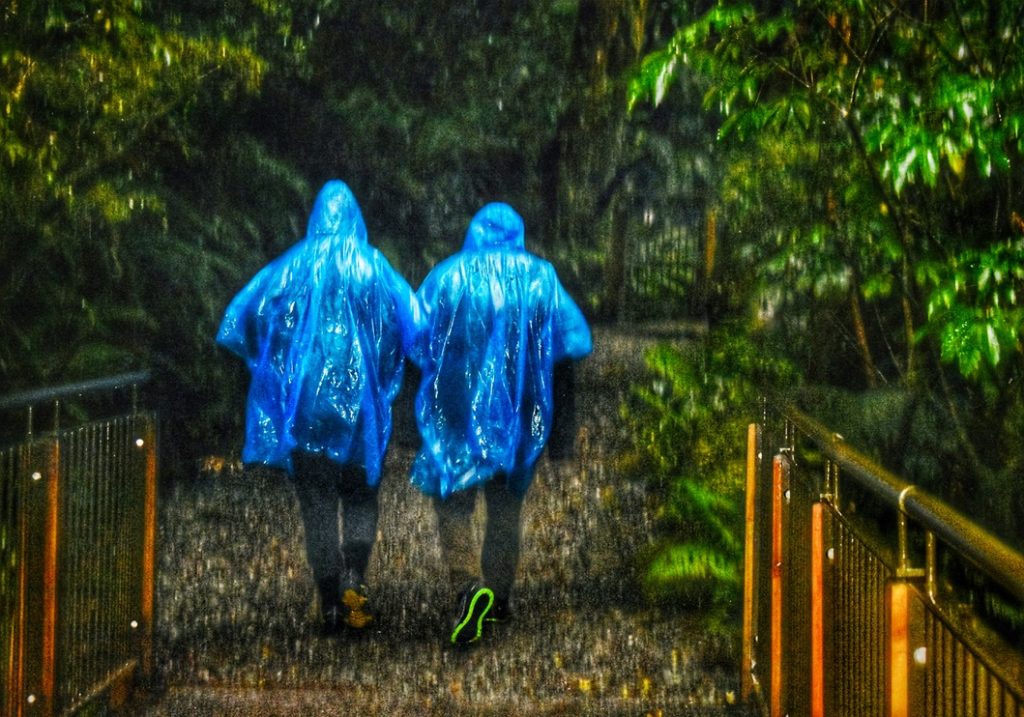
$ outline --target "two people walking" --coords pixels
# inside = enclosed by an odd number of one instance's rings
[[[454,645],[476,642],[489,619],[506,619],[519,555],[522,504],[551,431],[554,410],[554,379],[562,367],[589,354],[593,345],[587,323],[549,263],[525,250],[523,219],[508,204],[488,203],[471,220],[462,249],[438,264],[415,292],[370,243],[356,199],[345,183],[334,179],[323,187],[314,205],[305,239],[263,268],[228,306],[216,340],[246,361],[251,375],[242,461],[281,468],[291,474],[304,524],[307,559],[316,580],[325,632],[365,628],[373,619],[364,578],[376,531],[378,485],[392,426],[392,405],[401,386],[406,358],[422,372],[415,403],[416,422],[422,442],[409,479],[434,502],[443,556],[457,600],[448,638]],[[482,550],[476,547],[471,519],[478,492],[486,500],[487,520]],[[338,530],[338,508],[342,510],[342,535]]]

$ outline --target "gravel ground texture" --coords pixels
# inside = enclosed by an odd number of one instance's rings
[[[737,704],[739,648],[736,635],[702,631],[698,615],[645,604],[636,589],[639,558],[652,541],[656,508],[643,483],[615,475],[613,458],[622,439],[617,410],[631,382],[642,378],[642,350],[660,337],[600,329],[595,332],[595,352],[578,368],[578,450],[574,459],[558,462],[542,459],[525,506],[523,548],[512,605],[516,616],[468,650],[451,649],[443,641],[455,599],[446,586],[431,503],[407,482],[413,442],[399,438],[390,451],[380,494],[381,516],[368,578],[377,621],[367,635],[319,637],[313,581],[303,555],[302,526],[288,477],[270,470],[232,470],[230,465],[174,487],[161,503],[156,640],[157,675],[154,696],[136,710],[146,717],[189,715],[536,715],[746,715]],[[482,503],[477,512],[477,529],[482,530]]]

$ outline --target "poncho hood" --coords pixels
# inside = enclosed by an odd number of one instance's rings
[[[508,204],[496,202],[488,204],[478,211],[472,220],[467,231],[463,247],[463,251],[490,250],[494,249],[517,250],[525,250],[524,223],[519,214]]]
[[[307,238],[321,238],[329,236],[339,240],[351,241],[364,246],[368,241],[366,227],[359,207],[355,197],[348,185],[340,180],[330,180],[323,186],[314,203],[307,225]]]

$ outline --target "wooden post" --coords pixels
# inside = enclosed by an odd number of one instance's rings
[[[144,442],[139,447],[144,453],[144,469],[145,491],[141,586],[140,624],[138,628],[141,632],[141,643],[140,668],[143,679],[149,682],[153,673],[154,598],[157,518],[157,442],[156,429],[152,416],[146,416],[142,422],[141,440]]]
[[[45,717],[55,714],[56,659],[58,580],[58,555],[60,516],[60,466],[59,443],[55,437],[30,444],[26,496],[24,575],[25,622],[24,633],[24,686],[21,704],[24,715],[41,715]]]
[[[770,696],[769,703],[771,717],[781,717],[785,714],[783,706],[784,681],[786,677],[784,669],[783,623],[785,591],[783,577],[785,564],[784,523],[784,493],[787,487],[789,467],[788,459],[783,455],[776,455],[773,460],[772,491],[772,557],[771,574],[770,643],[771,647],[770,666]]]
[[[741,699],[748,704],[753,697],[754,689],[753,665],[755,657],[754,652],[754,642],[756,601],[755,538],[757,528],[756,521],[756,495],[759,436],[759,427],[755,424],[750,424],[748,428],[746,468],[745,521],[744,574],[743,633],[741,675]]]
[[[912,584],[907,580],[898,578],[888,584],[886,590],[887,612],[888,616],[886,669],[887,715],[891,717],[925,717],[923,712],[924,698],[923,668],[915,662],[924,661],[915,658],[915,650],[925,650],[924,629],[924,606]],[[920,657],[926,660],[928,655],[921,653]]]
[[[824,506],[819,500],[811,506],[811,544],[810,577],[811,599],[810,630],[810,717],[825,717],[825,672],[824,625],[825,592],[824,587],[825,552],[824,515]]]

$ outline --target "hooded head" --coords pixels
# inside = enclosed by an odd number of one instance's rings
[[[307,238],[330,236],[345,238],[351,237],[361,244],[367,242],[367,231],[357,202],[351,190],[342,180],[330,180],[323,187],[316,198],[307,227]]]
[[[490,203],[479,210],[470,223],[464,243],[464,250],[473,250],[499,248],[510,249],[524,249],[524,223],[519,214],[510,206],[504,203]]]

